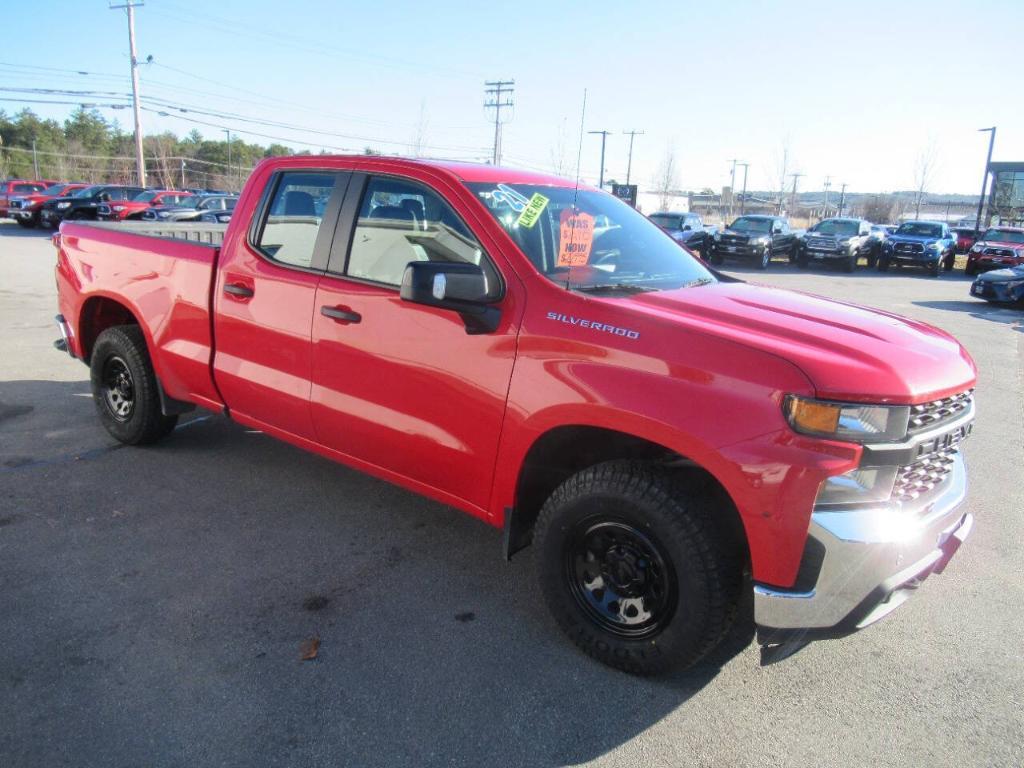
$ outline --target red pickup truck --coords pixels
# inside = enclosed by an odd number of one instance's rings
[[[12,179],[0,181],[0,218],[10,217],[10,203],[12,198],[43,192],[47,188],[59,182],[53,181]]]
[[[49,200],[56,197],[69,195],[78,190],[89,186],[87,183],[56,183],[41,190],[17,197],[11,197],[9,201],[8,215],[25,228],[33,228],[39,225],[41,207]]]
[[[966,350],[949,334],[919,322],[805,294],[753,285],[707,268],[642,215],[609,194],[555,177],[482,165],[367,157],[320,157],[267,159],[252,173],[229,225],[209,225],[206,244],[173,238],[174,227],[64,223],[56,236],[60,347],[89,365],[98,418],[115,438],[127,444],[151,443],[171,432],[179,414],[197,406],[453,506],[502,529],[506,557],[531,543],[538,551],[540,584],[553,616],[578,647],[607,664],[635,673],[657,673],[694,663],[722,640],[750,591],[763,660],[779,659],[812,639],[839,636],[867,626],[896,608],[930,574],[942,571],[972,527],[972,516],[959,508],[967,489],[961,446],[973,423],[976,368]]]

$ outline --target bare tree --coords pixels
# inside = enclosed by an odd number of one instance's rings
[[[422,157],[427,137],[427,133],[429,125],[429,121],[426,115],[425,104],[425,100],[421,100],[420,108],[417,123],[415,124],[411,148],[414,157]]]
[[[938,153],[934,138],[929,138],[928,142],[919,153],[916,161],[914,174],[916,194],[915,218],[919,218],[923,197],[928,191],[936,170]]]
[[[864,200],[861,207],[862,216],[869,221],[879,223],[888,223],[894,220],[893,215],[896,200],[894,195],[879,195],[873,195]]]
[[[660,210],[669,210],[672,202],[672,192],[678,188],[678,171],[676,166],[675,151],[671,144],[666,147],[666,151],[660,164],[654,181],[655,191],[658,195]]]
[[[550,154],[551,166],[556,176],[568,177],[575,174],[567,153],[568,145],[567,118],[563,118],[559,126],[555,141],[551,148]]]
[[[791,147],[791,139],[788,135],[783,138],[779,151],[776,156],[779,182],[779,194],[777,206],[777,213],[781,215],[786,194],[786,180],[790,172],[789,169],[793,162]]]

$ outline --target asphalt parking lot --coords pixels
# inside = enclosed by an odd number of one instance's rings
[[[932,279],[921,272],[803,272],[779,262],[767,273],[727,266],[742,277],[879,307],[927,321],[954,333],[972,352],[980,368],[978,420],[966,448],[972,486],[967,505],[977,518],[975,532],[943,575],[929,580],[916,597],[885,621],[854,637],[812,645],[785,662],[764,669],[742,629],[720,652],[691,672],[666,680],[639,680],[607,669],[576,653],[548,617],[534,582],[530,550],[507,565],[500,557],[500,533],[462,514],[244,429],[219,416],[193,414],[159,447],[119,448],[95,419],[85,366],[53,350],[55,295],[49,237],[0,222],[0,598],[0,766],[510,765],[1009,766],[1024,763],[1024,589],[1022,585],[1022,365],[1024,313],[972,300],[963,274]],[[321,640],[316,660],[300,662],[300,646],[312,636]]]

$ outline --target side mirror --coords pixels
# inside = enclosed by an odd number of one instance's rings
[[[406,267],[400,289],[400,298],[405,301],[455,311],[460,314],[466,326],[467,333],[471,335],[493,332],[497,328],[501,312],[490,304],[493,300],[489,295],[487,276],[479,265],[462,262],[444,262],[418,261],[409,263]]]
[[[98,200],[101,202],[106,202],[110,201],[111,197],[109,192],[101,192],[98,196]]]
[[[682,227],[682,231],[690,231],[692,228],[690,224],[686,224]]]

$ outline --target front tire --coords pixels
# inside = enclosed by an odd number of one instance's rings
[[[843,271],[847,273],[853,273],[856,267],[858,258],[856,251],[855,251],[847,256],[842,265]]]
[[[548,607],[563,631],[581,650],[604,664],[635,674],[658,674],[694,664],[720,642],[735,620],[740,591],[742,560],[739,550],[724,532],[714,494],[682,485],[671,473],[640,461],[612,461],[591,467],[566,480],[545,503],[536,525],[535,541],[540,559],[539,582]]]
[[[17,223],[22,227],[27,229],[31,229],[36,227],[38,223],[37,217],[33,216],[27,219],[21,218],[22,217],[17,218]]]
[[[929,266],[928,271],[929,275],[933,277],[939,277],[940,275],[941,260],[937,260]]]
[[[141,328],[135,324],[110,327],[99,335],[93,349],[90,362],[91,385],[94,401],[100,421],[110,434],[120,442],[132,445],[143,445],[155,442],[172,431],[177,422],[177,416],[166,416],[161,411],[158,381],[154,372]]]
[[[890,262],[889,258],[883,255],[879,259],[877,263],[877,267],[878,271],[882,272],[886,272],[889,270]]]
[[[763,270],[767,270],[771,262],[772,258],[772,252],[770,247],[766,247],[763,252],[761,259],[757,266],[758,269]]]

